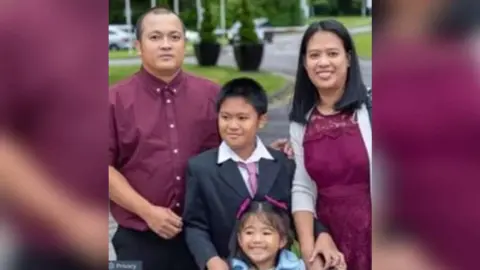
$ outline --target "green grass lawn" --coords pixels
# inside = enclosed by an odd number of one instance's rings
[[[315,16],[308,19],[308,24],[313,23],[311,22],[327,19],[335,19],[342,23],[348,28],[358,27],[361,26],[370,25],[372,22],[372,17],[352,16],[341,16],[335,17],[319,16]]]
[[[197,65],[184,64],[183,69],[186,71],[208,79],[217,83],[222,84],[233,78],[244,76],[252,78],[256,80],[265,88],[268,93],[272,93],[282,88],[286,82],[286,78],[266,72],[241,72],[234,68],[224,67],[201,67]],[[135,73],[140,67],[136,65],[131,66],[111,66],[109,69],[109,83],[112,84]]]
[[[353,37],[359,57],[366,59],[371,59],[372,55],[372,33],[371,32],[369,33],[355,34]]]
[[[132,50],[131,54],[130,55],[128,50],[110,50],[109,53],[109,59],[118,59],[133,58],[138,57],[136,50]]]

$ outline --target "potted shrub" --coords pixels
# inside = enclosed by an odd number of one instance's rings
[[[242,71],[257,71],[259,68],[262,61],[263,56],[263,52],[264,44],[260,41],[256,32],[251,11],[250,6],[249,0],[241,0],[241,7],[239,10],[239,20],[241,24],[239,31],[239,39],[233,43],[234,50],[234,54],[235,58],[238,68]]]
[[[198,44],[194,44],[194,50],[197,61],[200,66],[212,66],[216,65],[220,54],[221,48],[221,44],[218,42],[214,32],[215,28],[210,8],[210,0],[204,0],[204,8],[203,19],[201,24],[200,35],[200,40]]]

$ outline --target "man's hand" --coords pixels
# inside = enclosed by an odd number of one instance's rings
[[[171,209],[159,206],[151,205],[145,212],[142,217],[147,223],[151,230],[157,233],[161,237],[166,239],[170,239],[174,237],[181,232],[183,224],[181,218],[172,211]]]
[[[222,259],[219,257],[218,256],[211,258],[207,263],[207,269],[210,270],[229,270],[230,268],[226,262]]]
[[[331,236],[327,233],[321,233],[318,237],[316,241],[308,262],[313,264],[320,254],[324,260],[324,269],[329,269],[330,267],[334,267],[338,269],[345,269],[346,265],[344,256],[337,248]]]
[[[285,139],[278,139],[271,144],[270,147],[279,151],[281,151],[285,153],[288,157],[289,159],[293,159],[294,155],[293,148],[292,148],[290,143],[289,140],[284,138]]]

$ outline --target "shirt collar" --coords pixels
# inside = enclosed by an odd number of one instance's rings
[[[246,160],[241,159],[227,144],[224,140],[219,147],[217,163],[220,164],[230,159],[231,159],[235,162],[242,162],[246,163],[259,162],[261,158],[273,160],[274,159],[270,153],[262,142],[258,136],[256,139],[256,147],[254,151],[250,157]]]
[[[287,270],[292,269],[305,269],[303,261],[297,257],[294,253],[286,249],[283,249],[280,254],[278,264],[276,269],[283,269]]]
[[[181,85],[186,77],[186,75],[180,68],[176,75],[170,83],[166,83],[166,82],[156,77],[150,73],[142,66],[141,67],[139,73],[142,80],[146,84],[150,91],[156,95],[159,95],[163,90],[167,89],[171,90],[171,94],[177,94]]]
[[[274,269],[291,270],[301,269],[305,269],[305,266],[302,260],[301,260],[292,252],[285,249],[283,249],[280,254],[278,264]],[[246,263],[236,258],[233,258],[231,262],[232,268],[235,270],[248,270],[248,267]]]

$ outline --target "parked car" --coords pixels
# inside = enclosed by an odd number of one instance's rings
[[[119,29],[115,27],[109,26],[109,50],[124,50],[132,48],[134,39],[131,34],[130,34]]]
[[[112,24],[108,26],[122,31],[128,33],[135,33],[135,26],[126,24]]]
[[[198,32],[189,30],[186,30],[185,36],[187,41],[194,43],[198,43],[200,41],[200,37]]]
[[[115,30],[121,31],[127,34],[132,37],[132,40],[135,40],[136,38],[136,30],[135,26],[131,25],[123,24],[124,25],[117,24],[113,24],[108,26],[112,28],[113,29],[117,29]]]
[[[274,33],[271,31],[265,31],[264,27],[272,27],[271,23],[269,22],[267,18],[258,18],[254,19],[255,30],[259,39],[265,42],[272,43],[273,41],[273,37]],[[239,30],[241,26],[241,23],[237,20],[227,32],[227,37],[228,39],[230,44],[232,44],[236,42],[239,38]]]

